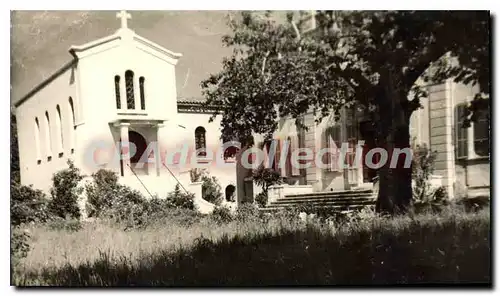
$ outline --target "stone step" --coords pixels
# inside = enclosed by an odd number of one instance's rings
[[[357,190],[322,192],[318,192],[305,194],[298,194],[288,195],[272,202],[263,210],[268,211],[272,211],[289,208],[299,209],[305,207],[312,210],[331,209],[335,211],[349,210],[353,210],[375,205],[376,199],[374,198],[372,189],[361,189]]]
[[[312,206],[308,209],[317,210],[331,209],[339,212],[347,210],[356,210],[364,208],[368,206],[374,206],[374,202],[370,204],[363,204],[355,205],[357,204],[349,205],[330,205],[326,206],[316,205],[310,205]],[[278,206],[261,208],[258,210],[265,212],[275,212],[286,209],[294,209],[301,208],[299,207],[295,205],[296,206]]]
[[[318,196],[296,197],[292,197],[286,196],[282,198],[279,198],[276,200],[277,202],[286,200],[287,201],[310,201],[310,202],[326,200],[345,201],[350,201],[350,200],[354,201],[368,199],[372,199],[374,198],[372,194],[368,195],[362,195],[340,196]]]
[[[311,202],[284,202],[276,203],[274,202],[268,205],[268,207],[277,207],[298,206],[330,206],[328,205],[336,206],[363,205],[367,205],[374,204],[376,200],[369,199],[371,200],[361,200],[353,202],[354,201],[333,201]]]
[[[364,189],[366,190],[356,190],[342,191],[320,192],[311,193],[303,194],[297,194],[287,195],[284,197],[289,198],[293,198],[314,197],[327,197],[348,196],[370,196],[373,194],[373,190],[369,189]]]

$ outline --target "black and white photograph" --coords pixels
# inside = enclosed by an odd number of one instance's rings
[[[10,10],[10,285],[14,287],[316,287],[398,287],[467,286],[492,289],[493,255],[490,199],[492,195],[492,83],[493,13],[487,10],[114,10]]]

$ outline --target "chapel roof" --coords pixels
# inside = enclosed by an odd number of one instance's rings
[[[153,14],[139,11],[134,13],[134,27],[142,36],[133,33],[140,43],[147,38],[148,42],[175,59],[176,53],[168,50],[150,40],[159,40],[186,55],[186,59],[181,59],[176,68],[177,91],[179,96],[178,101],[187,103],[192,102],[199,102],[204,100],[201,96],[199,82],[211,73],[218,71],[220,67],[219,60],[230,52],[221,46],[220,37],[228,30],[222,21],[225,13],[221,12],[160,12]],[[71,70],[77,59],[68,57],[68,47],[74,58],[75,53],[86,48],[91,48],[113,40],[119,31],[133,31],[129,29],[113,29],[113,24],[116,20],[109,12],[95,13],[65,14],[61,15],[56,12],[51,12],[43,15],[43,22],[37,23],[44,41],[31,55],[42,56],[27,63],[24,52],[16,53],[18,61],[14,66],[15,76],[12,81],[11,92],[11,99],[14,105],[18,106],[42,89],[57,77]],[[16,49],[29,43],[29,32],[23,32],[22,26],[38,14],[34,13],[19,13],[15,24],[16,28],[15,33],[19,42]],[[69,25],[77,22],[81,22],[78,28],[72,27],[60,34],[52,29],[54,23],[63,23],[62,19],[67,20]],[[89,36],[92,41],[78,46],[79,40],[89,40]],[[43,46],[49,42],[53,43],[49,51]],[[105,37],[100,37],[104,31]],[[68,36],[67,31],[72,31]],[[184,95],[189,97],[180,97]]]

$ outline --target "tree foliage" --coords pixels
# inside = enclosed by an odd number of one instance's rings
[[[50,192],[52,197],[49,202],[48,208],[53,216],[63,218],[70,218],[79,219],[81,216],[79,205],[79,199],[84,189],[79,183],[83,180],[83,176],[80,171],[71,160],[67,160],[68,168],[59,171],[53,175],[52,180],[53,184]]]
[[[11,183],[19,183],[20,181],[19,153],[17,138],[17,124],[16,117],[11,107],[10,118],[10,163],[11,179]]]
[[[305,32],[303,22],[292,13],[288,13],[286,22],[277,22],[268,12],[264,16],[244,11],[240,18],[230,20],[229,25],[233,33],[223,37],[223,45],[233,48],[233,54],[223,60],[221,71],[202,82],[203,93],[207,100],[206,104],[215,109],[214,116],[221,115],[222,139],[226,141],[237,139],[244,146],[254,145],[252,133],[263,134],[269,137],[277,130],[279,118],[295,118],[297,126],[305,128],[300,119],[310,111],[318,122],[329,115],[339,119],[341,109],[355,107],[364,111],[372,120],[375,130],[376,145],[388,149],[409,147],[409,122],[412,112],[421,107],[420,101],[426,94],[423,84],[430,81],[439,82],[452,77],[458,82],[478,84],[483,98],[489,94],[489,36],[490,18],[488,12],[476,11],[440,11],[426,12],[404,11],[316,11],[316,29]],[[377,208],[381,211],[393,212],[398,208],[404,211],[411,201],[411,169],[393,171],[386,165],[379,170],[380,186]],[[419,78],[425,83],[416,83]]]

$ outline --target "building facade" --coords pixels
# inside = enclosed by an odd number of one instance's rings
[[[254,184],[251,175],[252,169],[241,165],[241,153],[236,157],[226,157],[220,138],[220,117],[209,123],[210,110],[202,108],[201,99],[177,98],[175,67],[182,56],[138,35],[127,26],[128,13],[118,13],[123,25],[115,34],[69,49],[73,59],[16,103],[21,177],[21,183],[49,192],[52,174],[67,167],[67,161],[71,159],[87,178],[100,169],[112,170],[120,176],[120,182],[140,191],[146,196],[150,194],[165,196],[179,183],[186,188],[192,183],[190,171],[195,168],[204,169],[219,180],[226,198],[239,204],[253,201],[260,188]],[[490,187],[489,124],[483,117],[469,129],[462,129],[460,118],[477,89],[449,81],[443,84],[428,86],[429,98],[423,101],[424,107],[413,114],[411,121],[411,136],[415,143],[427,145],[438,152],[435,175],[446,188],[451,197],[466,194],[471,195],[487,193]],[[365,166],[342,169],[335,166],[335,161],[326,158],[326,167],[311,166],[302,170],[291,165],[290,153],[283,153],[283,144],[272,147],[259,135],[255,135],[256,146],[268,152],[272,150],[275,156],[266,156],[265,164],[281,172],[292,192],[311,192],[345,190],[371,186],[376,171]],[[329,139],[333,139],[337,146],[347,142],[353,149],[359,141],[367,142],[361,150],[364,159],[369,148],[370,128],[362,113],[352,110],[344,110],[340,122],[328,117],[316,125],[312,112],[303,118],[307,131],[298,129],[292,119],[282,118],[274,139],[289,143],[289,152],[305,147],[317,152],[331,144]],[[351,152],[347,157],[349,163],[353,164],[356,154]]]

